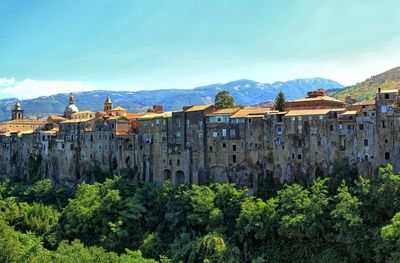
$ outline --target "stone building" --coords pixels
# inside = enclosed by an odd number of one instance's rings
[[[241,107],[226,109],[217,109],[212,105],[187,106],[177,111],[164,111],[162,105],[156,105],[144,113],[129,113],[119,105],[114,109],[110,96],[106,99],[101,112],[79,111],[72,95],[63,115],[51,115],[45,120],[24,120],[21,104],[16,104],[12,115],[15,119],[2,124],[2,134],[0,138],[0,167],[3,175],[31,176],[31,164],[40,163],[38,173],[44,178],[51,178],[54,182],[72,185],[84,181],[96,181],[101,174],[119,174],[127,172],[139,180],[159,182],[170,180],[175,184],[186,183],[202,184],[208,181],[233,183],[255,189],[260,179],[269,176],[279,183],[298,181],[309,185],[318,173],[330,173],[335,161],[345,159],[357,166],[362,174],[374,176],[380,166],[392,163],[396,172],[400,172],[399,156],[400,106],[400,95],[398,90],[378,90],[375,100],[352,103],[348,105],[341,101],[328,97],[323,90],[308,92],[307,98],[287,102],[286,112],[278,112],[266,107]]]

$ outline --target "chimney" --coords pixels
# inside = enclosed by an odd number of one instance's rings
[[[159,104],[160,105],[153,105],[153,111],[157,113],[162,113],[163,111],[163,105]]]

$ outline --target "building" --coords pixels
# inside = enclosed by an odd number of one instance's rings
[[[24,120],[21,104],[17,102],[12,114],[13,120],[3,123],[0,139],[0,165],[3,175],[28,175],[28,160],[41,160],[40,173],[43,178],[51,178],[54,182],[72,185],[84,181],[95,181],[100,174],[129,174],[142,181],[162,182],[169,179],[175,184],[187,183],[202,184],[211,181],[233,183],[255,190],[259,181],[269,176],[278,183],[295,182],[310,184],[317,174],[330,172],[335,161],[345,159],[358,167],[363,174],[373,177],[380,166],[392,163],[396,172],[400,172],[400,137],[400,94],[398,90],[378,90],[375,100],[347,104],[327,96],[323,90],[308,92],[307,98],[287,102],[286,112],[274,111],[267,107],[240,107],[225,109],[216,109],[212,104],[188,106],[176,111],[164,111],[162,105],[155,105],[143,113],[131,113],[119,106],[114,109],[110,96],[106,99],[101,112],[79,111],[72,95],[63,115],[52,115],[45,120]]]

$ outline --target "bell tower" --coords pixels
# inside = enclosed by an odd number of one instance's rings
[[[109,96],[107,96],[106,102],[104,104],[104,111],[107,112],[112,110],[113,106],[112,102]]]
[[[12,117],[11,115],[12,120],[22,120],[23,118],[23,112],[24,112],[21,107],[21,105],[18,99],[15,104],[14,109],[12,111]]]

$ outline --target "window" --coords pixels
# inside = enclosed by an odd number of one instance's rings
[[[322,145],[322,141],[320,140],[318,140],[317,143],[318,146],[321,146]]]
[[[177,159],[177,166],[180,166],[180,159]]]
[[[210,153],[211,151],[212,153],[213,148],[211,145],[209,148]]]
[[[219,116],[217,119],[217,122],[221,122],[222,120]]]
[[[296,117],[291,117],[291,121],[295,121],[296,119]]]
[[[334,127],[331,123],[330,127],[330,131],[333,131],[334,129]]]
[[[282,133],[282,128],[283,127],[279,126],[277,128],[277,133]]]
[[[213,134],[214,139],[215,138],[218,137],[218,132],[214,131]]]
[[[172,166],[172,160],[170,158],[169,163],[169,165]]]
[[[387,152],[385,154],[385,160],[389,160],[390,158],[390,154],[391,153]]]
[[[250,117],[248,120],[248,123],[251,123],[252,121],[252,119]]]
[[[236,144],[233,144],[232,147],[232,151],[234,151],[234,153],[237,149],[237,148]]]
[[[387,99],[389,99],[389,94],[384,94],[384,98]]]
[[[236,155],[232,155],[232,162],[235,164],[237,161]]]
[[[364,130],[364,124],[359,124],[359,130]]]
[[[231,129],[230,131],[230,135],[231,137],[235,137],[235,129]]]
[[[298,119],[298,121],[302,121],[302,116],[299,116]]]
[[[343,124],[339,124],[339,129],[342,130],[343,128]]]
[[[368,143],[368,139],[364,139],[364,146],[368,146],[369,142]]]
[[[222,129],[222,136],[225,137],[226,137],[226,132],[227,134],[226,129]]]
[[[382,120],[382,128],[386,128],[386,121],[384,120]]]
[[[156,121],[156,126],[159,126],[160,121],[161,120],[157,119],[156,119],[155,123]]]
[[[203,121],[198,121],[198,129],[202,129],[203,127]]]
[[[388,143],[388,139],[386,139],[384,140],[386,144]]]
[[[226,148],[226,143],[223,143],[223,148]]]
[[[319,117],[319,120],[323,120],[324,118],[323,114],[322,116],[321,114]]]
[[[179,138],[181,137],[181,133],[179,132],[180,131],[176,132],[176,137]]]
[[[369,160],[369,157],[367,153],[364,157],[364,160],[367,161]]]
[[[302,159],[302,155],[300,154],[298,154],[298,160],[301,160]]]

